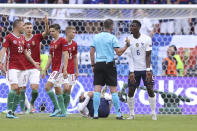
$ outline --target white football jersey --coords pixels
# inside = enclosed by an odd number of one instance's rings
[[[137,39],[134,38],[132,34],[128,37],[130,40],[130,48],[129,46],[128,50],[129,66],[130,72],[138,71],[142,71],[146,70],[146,51],[151,51],[152,49],[152,41],[151,37],[147,36],[148,35],[141,34],[139,38]]]

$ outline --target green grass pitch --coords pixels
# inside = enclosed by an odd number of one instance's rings
[[[108,118],[101,118],[97,120],[92,119],[88,118],[83,118],[78,114],[70,114],[65,118],[52,118],[48,117],[48,114],[38,114],[20,115],[22,116],[16,115],[20,117],[19,119],[7,119],[5,118],[5,114],[0,114],[0,131],[197,131],[197,115],[158,115],[158,119],[159,120],[155,121],[152,120],[150,115],[136,115],[136,119],[134,120],[117,120],[115,119],[115,115],[110,115],[110,117]],[[126,115],[123,116],[127,117]]]

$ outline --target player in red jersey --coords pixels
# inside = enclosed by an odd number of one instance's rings
[[[65,31],[66,35],[66,39],[67,43],[68,43],[66,47],[68,51],[69,55],[68,64],[67,68],[68,78],[64,81],[66,81],[64,88],[64,92],[63,92],[65,108],[67,109],[68,106],[70,101],[70,95],[72,86],[74,86],[76,78],[79,76],[78,68],[78,64],[77,49],[77,43],[73,40],[75,36],[76,31],[75,27],[71,26],[68,26]]]
[[[42,78],[44,78],[47,70],[50,66],[52,63],[52,72],[45,86],[45,88],[54,106],[54,112],[49,116],[52,117],[56,116],[59,117],[64,117],[66,116],[64,104],[64,101],[62,93],[61,85],[64,79],[63,80],[63,75],[65,79],[67,76],[67,71],[68,53],[65,48],[66,40],[62,37],[59,36],[60,28],[59,24],[54,24],[49,27],[50,34],[54,39],[50,44],[50,53],[47,64],[43,72],[42,73]],[[56,95],[57,95],[58,103],[57,103],[54,92],[51,90],[53,86],[55,87]],[[59,103],[59,107],[58,105]],[[64,67],[66,68],[63,68]]]
[[[38,63],[35,62],[28,53],[24,46],[25,44],[25,39],[23,35],[22,35],[24,31],[24,22],[21,20],[15,20],[13,24],[13,32],[7,35],[5,39],[5,41],[2,46],[2,48],[0,52],[0,68],[2,71],[3,67],[2,60],[6,52],[7,54],[7,58],[6,62],[7,70],[6,68],[7,74],[7,78],[11,86],[11,90],[8,95],[8,112],[6,116],[8,118],[17,118],[14,114],[13,112],[16,110],[17,104],[19,99],[20,89],[19,87],[25,83],[26,78],[25,73],[25,69],[26,69],[25,64],[24,64],[27,58],[35,67],[39,69],[40,68]]]
[[[43,33],[41,34],[36,34],[34,35],[32,34],[33,28],[32,24],[29,22],[25,23],[25,46],[28,52],[34,60],[35,61],[39,63],[40,63],[40,42],[47,36],[49,31],[48,26],[48,20],[46,16],[44,19],[45,25],[45,29]],[[38,90],[40,79],[40,71],[33,66],[29,61],[26,61],[26,69],[27,81],[29,81],[31,86],[32,92],[32,98],[30,104],[30,111],[31,113],[35,112],[34,103],[38,96]],[[24,114],[25,112],[25,96],[26,84],[21,88],[20,101],[21,111],[23,111],[19,114]]]

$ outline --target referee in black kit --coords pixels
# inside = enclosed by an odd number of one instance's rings
[[[115,108],[117,117],[115,118],[121,120],[123,120],[124,119],[122,115],[121,116],[119,98],[116,90],[117,84],[117,73],[114,58],[114,50],[118,56],[121,56],[126,50],[129,46],[130,42],[127,38],[126,40],[126,44],[124,47],[120,49],[119,47],[117,38],[113,35],[111,34],[113,29],[113,20],[109,19],[108,19],[104,21],[104,31],[98,34],[96,34],[93,40],[90,50],[91,63],[92,69],[94,73],[94,86],[95,86],[93,99],[94,115],[93,119],[98,119],[98,111],[100,103],[100,94],[102,86],[106,85],[110,87],[110,92],[111,90],[113,104]],[[96,60],[95,62],[95,57],[94,55],[96,52]]]

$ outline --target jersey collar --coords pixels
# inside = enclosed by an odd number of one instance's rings
[[[72,41],[67,44],[70,45],[71,45],[73,40],[70,40]]]
[[[30,38],[27,39],[26,36],[25,39],[27,41],[31,40],[33,38],[33,35]],[[24,35],[25,36],[25,35]]]
[[[55,43],[60,39],[60,35],[56,41],[54,38],[53,42]]]
[[[20,35],[19,37],[17,36],[12,32],[11,34],[15,37],[18,38],[20,38]]]

